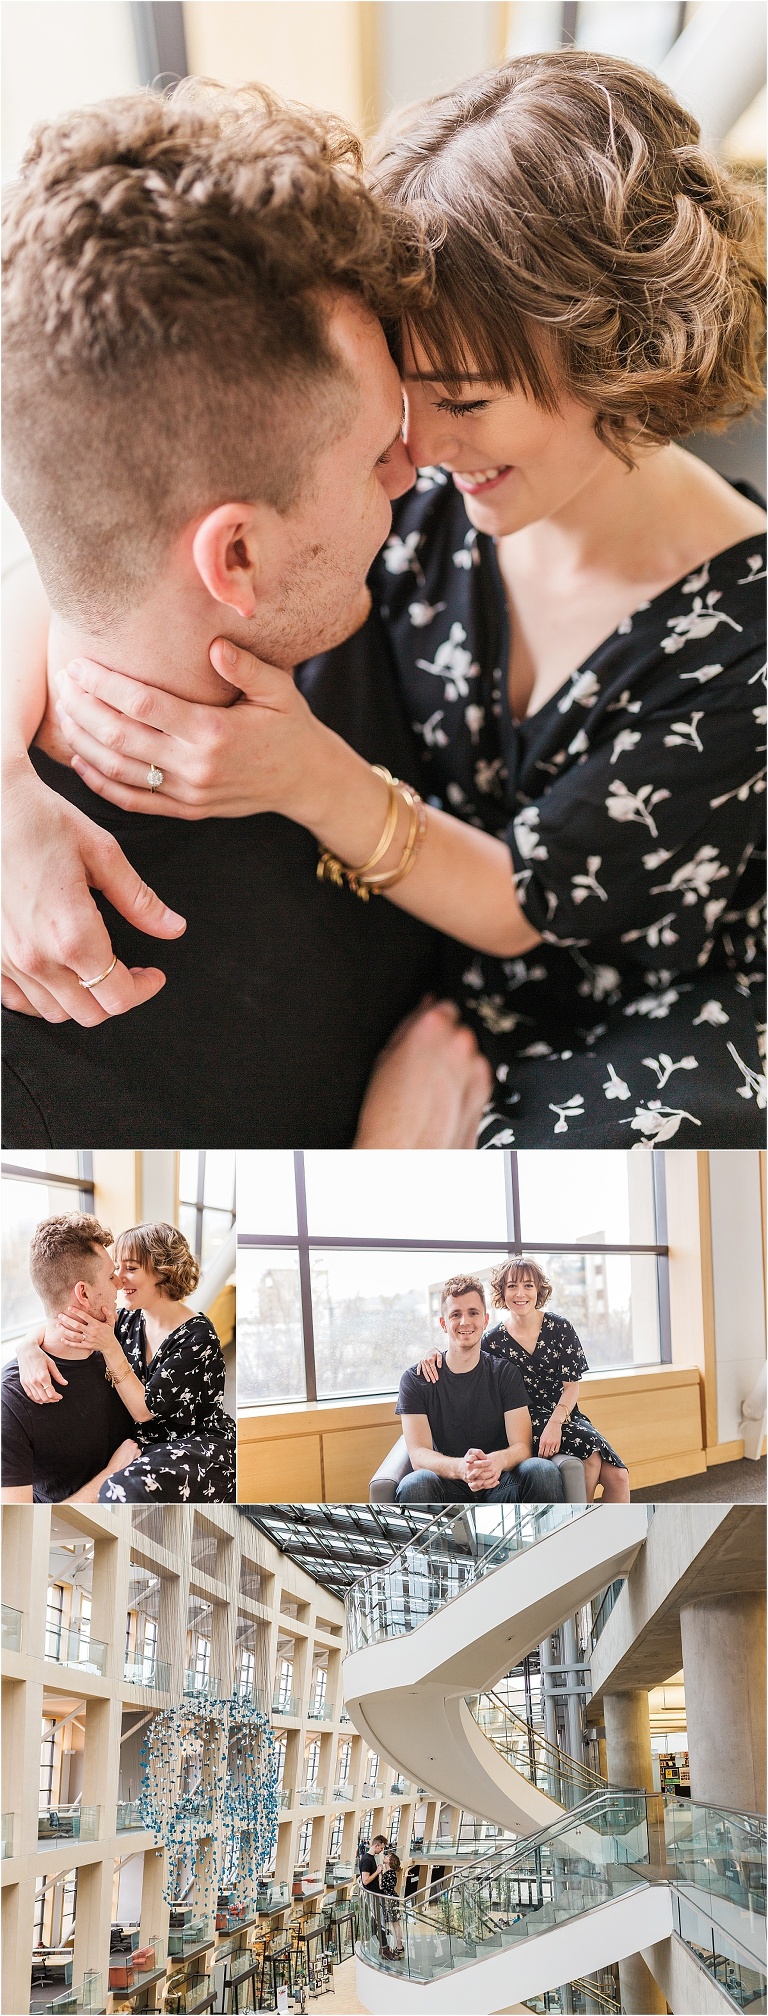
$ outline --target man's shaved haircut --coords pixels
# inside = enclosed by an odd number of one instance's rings
[[[65,1309],[71,1291],[79,1280],[96,1281],[99,1262],[113,1242],[113,1233],[90,1214],[72,1213],[49,1218],[37,1226],[30,1245],[29,1267],[30,1279],[48,1315],[57,1315]]]
[[[60,614],[96,633],[142,603],[162,571],[169,547],[185,526],[226,502],[265,502],[285,513],[310,482],[317,454],[350,423],[355,411],[351,379],[327,332],[330,315],[340,292],[358,298],[389,326],[430,292],[422,233],[409,214],[381,202],[363,185],[360,143],[338,120],[281,103],[257,85],[235,92],[193,81],[165,96],[151,91],[73,112],[37,130],[5,203],[3,388],[6,498],[26,532],[52,605]]]

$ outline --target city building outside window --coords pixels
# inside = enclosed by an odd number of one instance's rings
[[[240,1406],[381,1394],[396,1391],[402,1371],[443,1339],[438,1323],[441,1285],[451,1273],[472,1272],[489,1285],[493,1268],[507,1255],[524,1252],[537,1259],[554,1286],[550,1307],[574,1323],[593,1372],[663,1362],[671,1356],[663,1157],[613,1151],[583,1151],[576,1184],[572,1156],[564,1151],[503,1151],[489,1157],[369,1152],[363,1159],[325,1151],[249,1151],[238,1156],[238,1378]]]

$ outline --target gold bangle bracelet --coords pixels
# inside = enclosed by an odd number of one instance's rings
[[[400,860],[396,867],[372,879],[369,885],[377,894],[393,887],[404,879],[414,866],[426,834],[426,809],[418,794],[413,793],[409,787],[403,786],[400,791],[411,808],[411,815],[408,834]]]
[[[316,872],[319,879],[326,880],[339,887],[346,882],[351,891],[363,901],[392,887],[406,876],[414,865],[426,835],[426,809],[420,796],[411,786],[392,776],[384,766],[374,765],[372,770],[387,783],[390,796],[387,818],[377,847],[367,862],[353,869],[328,850],[321,850]],[[394,867],[375,875],[370,872],[385,855],[395,834],[401,796],[409,809],[410,814],[408,831],[400,859]]]

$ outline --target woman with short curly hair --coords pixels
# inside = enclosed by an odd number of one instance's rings
[[[502,1263],[491,1275],[492,1309],[503,1312],[483,1335],[482,1348],[494,1355],[507,1358],[520,1368],[525,1383],[531,1417],[533,1449],[550,1458],[561,1452],[579,1456],[584,1464],[588,1499],[593,1498],[599,1484],[606,1502],[627,1502],[630,1494],[627,1470],[621,1458],[578,1406],[579,1384],[589,1367],[575,1327],[565,1318],[546,1311],[553,1287],[536,1261],[520,1258]]]
[[[98,1497],[105,1503],[156,1501],[231,1502],[236,1496],[235,1424],[223,1406],[225,1367],[219,1338],[209,1318],[185,1302],[198,1284],[200,1267],[183,1234],[171,1224],[163,1221],[139,1224],[119,1235],[114,1244],[116,1271],[123,1300],[114,1326],[97,1320],[72,1303],[57,1319],[67,1342],[102,1352],[107,1374],[135,1422],[139,1455],[103,1483]],[[26,1392],[43,1355],[36,1340],[19,1347],[19,1373]]]

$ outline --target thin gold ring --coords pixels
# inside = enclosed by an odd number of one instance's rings
[[[78,976],[78,984],[85,989],[90,990],[100,984],[110,975],[117,963],[117,954],[114,954],[110,964],[103,974],[92,979],[83,979]]]

